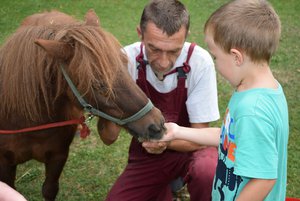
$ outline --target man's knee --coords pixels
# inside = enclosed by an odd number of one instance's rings
[[[193,165],[192,166],[189,173],[193,180],[198,180],[198,182],[204,182],[204,183],[208,182],[212,182],[213,179],[215,174],[217,163],[217,157],[218,157],[217,153],[217,149],[214,147],[209,147],[194,154],[194,160],[191,165]]]

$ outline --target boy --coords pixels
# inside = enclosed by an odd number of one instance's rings
[[[218,163],[213,185],[212,196],[214,201],[221,200],[251,200],[284,201],[286,192],[287,158],[287,148],[289,131],[287,102],[281,86],[273,76],[269,66],[270,60],[278,46],[281,29],[279,17],[268,2],[263,0],[235,0],[224,5],[212,14],[204,26],[205,40],[211,53],[215,60],[217,70],[224,78],[228,80],[235,90],[228,104],[221,129],[217,128],[194,129],[179,126],[173,123],[166,123],[168,131],[162,140],[185,139],[205,145],[219,146],[218,152],[219,154]]]

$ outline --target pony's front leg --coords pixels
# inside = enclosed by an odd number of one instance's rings
[[[11,187],[15,189],[15,184],[16,170],[17,166],[15,165],[5,165],[1,164],[0,167],[0,181],[1,181],[7,184]]]
[[[42,191],[43,196],[45,200],[46,201],[54,201],[59,190],[59,178],[60,176],[67,159],[68,155],[68,151],[66,154],[53,158],[45,163],[45,168],[46,178],[43,184]]]

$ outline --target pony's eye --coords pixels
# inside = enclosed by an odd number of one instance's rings
[[[109,95],[110,91],[109,89],[105,84],[101,83],[100,83],[97,88],[98,88],[101,94],[101,95],[105,96],[105,97]]]
[[[75,43],[74,42],[70,42],[69,44],[73,49],[75,47]]]

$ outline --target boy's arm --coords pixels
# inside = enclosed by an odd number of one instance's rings
[[[237,201],[260,201],[264,200],[264,199],[272,189],[276,182],[276,179],[251,179],[245,186],[241,192],[236,200]]]
[[[176,140],[169,141],[168,147],[166,148],[173,150],[181,152],[187,152],[199,150],[207,147],[206,145],[202,145],[194,142],[180,139],[174,139]],[[193,128],[207,128],[209,127],[209,123],[191,123],[190,127]]]
[[[165,125],[167,129],[166,133],[161,140],[162,141],[168,141],[172,140],[179,139],[185,140],[200,144],[200,145],[211,146],[217,146],[219,145],[220,135],[220,128],[200,128],[202,129],[196,128],[191,128],[179,126],[177,124],[173,123],[165,123]]]
[[[184,147],[193,146],[194,143],[199,144],[198,147],[205,146],[218,146],[219,142],[220,134],[220,128],[199,128],[181,127],[174,123],[164,123],[167,129],[165,134],[158,142],[157,140],[153,141],[149,141],[143,142],[142,146],[146,149],[148,153],[159,154],[163,152],[166,148],[174,150],[183,152],[190,151],[196,150],[196,148],[186,148]],[[175,148],[180,143],[183,148]],[[172,143],[169,142],[172,141]],[[190,150],[189,149],[194,149]]]

